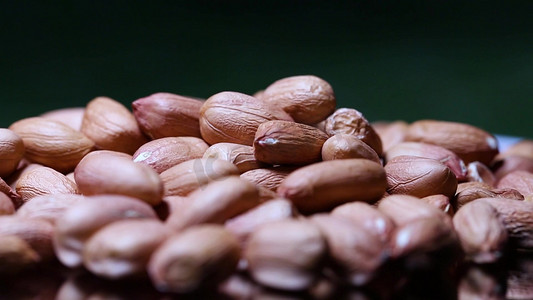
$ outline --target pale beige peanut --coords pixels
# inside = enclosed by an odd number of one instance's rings
[[[481,198],[475,201],[482,201],[491,205],[498,213],[507,231],[510,241],[514,247],[521,249],[533,249],[533,202],[502,198]]]
[[[381,199],[378,205],[378,209],[392,219],[397,226],[401,226],[416,219],[425,218],[434,218],[443,220],[446,224],[451,224],[451,217],[435,206],[425,202],[419,198],[407,195],[391,195]]]
[[[340,133],[341,134],[336,134],[328,138],[324,143],[321,150],[321,154],[322,160],[344,159],[355,158],[364,158],[381,164],[381,162],[376,152],[369,146],[361,140],[353,135]]]
[[[389,161],[396,157],[404,155],[423,157],[437,160],[447,166],[455,175],[460,182],[466,180],[468,170],[467,167],[460,157],[453,152],[441,146],[419,142],[402,142],[390,148],[385,154],[386,161]]]
[[[327,210],[331,209],[338,205],[352,201],[362,201],[372,203],[378,200],[385,193],[386,185],[386,176],[383,167],[379,164],[366,159],[345,159],[339,160],[325,161],[306,166],[298,169],[287,176],[277,190],[279,196],[291,200],[302,213],[309,213]]]
[[[321,160],[321,152],[322,146],[328,137],[325,133],[318,129],[309,125],[297,123],[290,121],[274,120],[261,123],[257,129],[253,145],[254,149],[254,154],[257,160],[263,162],[274,165],[303,165],[313,163]]]
[[[155,250],[149,261],[147,269],[152,282],[158,291],[183,293],[195,291],[205,288],[212,288],[227,278],[236,270],[241,254],[241,250],[237,239],[220,225],[211,225],[201,225],[190,228],[180,233],[173,235]]]
[[[118,152],[106,150],[100,150],[91,152],[83,158],[77,166],[74,172],[75,181],[81,194],[86,195],[109,194],[118,194],[137,198],[151,205],[156,205],[160,203],[164,192],[163,182],[155,170],[146,165],[136,163],[131,160],[129,155]]]
[[[477,263],[493,263],[502,257],[508,239],[507,231],[496,210],[490,204],[480,201],[473,201],[461,207],[453,218],[454,227],[462,246],[463,250],[466,254],[467,258]]]
[[[109,279],[116,279],[138,277],[144,274],[151,255],[157,248],[161,244],[171,235],[171,231],[167,229],[161,221],[154,219],[128,219],[117,221],[107,225],[97,231],[87,240],[83,249],[83,264],[92,274]]]
[[[70,172],[86,154],[93,149],[95,143],[82,133],[58,121],[48,119],[40,117],[33,117],[19,120],[12,124],[9,128],[23,139],[25,150],[25,156],[29,161],[41,164],[57,170],[60,172]]]
[[[5,178],[13,173],[17,168],[20,162],[24,155],[25,151],[24,143],[22,138],[13,131],[5,128],[0,128],[0,177]]]
[[[179,231],[198,224],[207,223],[215,223],[222,224],[227,220],[240,214],[260,204],[260,197],[258,188],[253,184],[241,179],[236,176],[230,176],[226,178],[212,182],[194,192],[188,196],[190,203],[183,211],[170,214],[167,220],[167,224],[172,230]]]
[[[298,76],[293,76],[280,79],[269,85],[263,92],[260,97],[269,104],[275,106],[280,107],[292,117],[296,122],[306,124],[315,124],[327,118],[334,110],[336,106],[336,98],[333,90],[330,84],[324,80],[316,76],[310,75],[302,75]]]
[[[330,136],[341,133],[353,135],[367,144],[380,156],[382,155],[383,149],[381,140],[379,136],[368,121],[363,115],[362,113],[355,109],[351,108],[339,108],[326,119],[325,128],[325,132]]]
[[[54,252],[52,246],[52,237],[54,230],[53,225],[47,221],[35,219],[29,219],[14,215],[8,216],[0,216],[0,237],[7,236],[15,236],[21,239],[28,244],[28,245],[39,257],[39,261],[51,261],[54,257]]]
[[[386,261],[387,257],[386,251],[387,249],[386,241],[382,240],[380,236],[374,234],[368,231],[346,218],[325,214],[315,214],[309,219],[319,227],[326,239],[328,247],[328,256],[332,262],[331,268],[342,280],[347,282],[352,285],[361,286],[367,283],[374,278],[379,268]]]
[[[85,109],[84,107],[68,107],[64,108],[61,108],[48,111],[40,115],[40,117],[53,120],[58,121],[67,125],[73,129],[79,131],[81,130],[81,126]]]
[[[156,219],[157,217],[153,209],[146,203],[138,199],[120,195],[98,195],[96,196],[87,196],[85,200],[74,204],[65,211],[61,217],[56,220],[53,241],[54,250],[59,260],[65,265],[69,267],[76,267],[82,265],[82,251],[86,241],[96,231],[106,225],[115,221],[130,218],[145,218]]]
[[[86,105],[81,128],[81,132],[94,142],[97,149],[117,151],[132,154],[143,144],[148,140],[142,133],[133,114],[121,103],[113,99],[106,97],[98,97],[93,99]]]
[[[22,238],[16,235],[0,235],[0,267],[0,275],[10,275],[15,274],[23,270],[36,265],[41,261],[41,258],[37,252]]]
[[[68,208],[85,199],[84,196],[77,194],[58,194],[54,193],[54,194],[37,195],[23,205],[16,211],[16,215],[26,218],[32,218],[42,219],[54,224],[58,218],[60,218]]]
[[[457,187],[457,180],[455,175],[447,166],[436,160],[427,158],[412,156],[405,156],[401,155],[394,158],[387,163],[384,168],[387,175],[387,192],[390,194],[405,194],[419,197],[423,197],[436,194],[442,194],[450,197],[454,195]]]
[[[365,229],[369,233],[379,237],[382,242],[388,241],[395,227],[395,225],[391,218],[377,209],[376,207],[364,202],[350,202],[338,206],[330,212],[332,216],[346,218],[355,223],[360,227]]]
[[[52,194],[79,194],[78,189],[76,184],[61,173],[49,167],[41,167],[30,171],[22,175],[17,182],[16,191],[20,195],[23,202],[28,202],[34,197],[41,195]]]
[[[498,143],[495,137],[489,133],[477,127],[468,124],[455,122],[431,120],[420,120],[410,124],[407,133],[405,140],[433,144],[443,147],[450,150],[455,153],[467,164],[473,161],[479,161],[487,166],[498,153]]]
[[[186,196],[195,190],[208,183],[222,178],[228,176],[239,175],[239,169],[233,164],[225,160],[209,158],[204,158],[198,159],[189,160],[174,166],[161,173],[160,177],[164,185],[164,196]]]
[[[264,224],[280,220],[297,217],[298,213],[296,209],[290,201],[281,198],[277,198],[265,202],[245,212],[227,220],[224,224],[225,228],[235,234],[240,239],[241,243],[245,243],[249,236],[255,229]]]
[[[16,189],[16,185],[21,176],[25,173],[37,168],[44,167],[43,165],[35,163],[31,163],[26,161],[21,161],[20,165],[19,166],[16,171],[6,178],[6,182],[12,189]]]
[[[283,120],[292,121],[293,119],[279,107],[272,106],[263,101],[248,95],[236,92],[222,92],[209,97],[202,106],[200,112],[200,129],[203,139],[209,144],[213,144],[223,142],[228,142],[249,145],[253,144],[254,137],[258,127],[262,123],[272,120]]]
[[[173,137],[184,136],[201,137],[199,123],[200,109],[203,104],[203,101],[189,97],[168,93],[156,93],[136,100],[132,102],[133,113],[142,131],[148,136],[153,139],[157,139],[165,137]]]
[[[173,166],[191,159],[203,158],[204,153],[209,147],[202,139],[194,137],[166,137],[150,141],[139,147],[133,155],[133,161],[137,163],[148,165],[159,174]]]
[[[260,168],[252,170],[245,172],[240,175],[241,179],[243,179],[253,183],[261,187],[274,191],[276,191],[279,186],[283,181],[290,173],[297,168],[291,167],[286,167],[278,166],[280,167],[264,168]]]
[[[210,146],[204,153],[203,158],[212,158],[225,160],[234,164],[235,164],[241,173],[251,170],[263,167],[265,166],[265,164],[257,160],[254,155],[254,150],[252,146],[244,145],[233,143],[217,143]]]
[[[255,281],[267,287],[288,291],[301,291],[310,288],[318,278],[318,271],[327,255],[327,243],[324,235],[316,225],[306,220],[281,220],[261,226],[251,233],[244,252],[244,256],[248,263],[248,270]]]
[[[14,214],[15,210],[15,207],[11,198],[4,193],[2,192],[0,192],[0,216],[3,215],[9,215]]]

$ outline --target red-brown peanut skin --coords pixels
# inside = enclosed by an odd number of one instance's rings
[[[321,152],[322,160],[346,159],[355,158],[363,158],[368,159],[377,163],[381,163],[378,155],[371,147],[353,135],[340,133],[342,134],[335,134],[327,139],[322,146]]]
[[[533,202],[512,199],[500,198],[480,198],[474,201],[482,201],[491,205],[497,211],[507,230],[508,235],[513,247],[520,249],[533,250]]]
[[[319,274],[318,270],[323,264],[327,251],[327,243],[324,235],[316,225],[307,220],[299,220],[287,219],[266,224],[253,231],[249,237],[244,253],[244,258],[248,261],[250,273],[254,280],[267,287],[288,291],[300,291],[308,289],[315,281]]]
[[[272,168],[260,168],[252,170],[245,172],[240,175],[241,179],[243,179],[253,183],[261,187],[263,187],[272,191],[276,191],[279,186],[283,181],[291,172],[296,169],[293,167],[274,167]]]
[[[225,160],[234,164],[235,164],[241,173],[251,170],[268,166],[261,162],[257,161],[254,155],[254,150],[252,146],[250,146],[232,143],[218,143],[210,146],[205,152],[202,158],[212,158]]]
[[[514,171],[509,173],[499,180],[497,184],[497,188],[510,188],[516,190],[526,197],[533,194],[533,173],[525,171],[520,170]]]
[[[403,142],[405,137],[408,126],[407,122],[399,120],[390,122],[384,121],[380,121],[371,123],[372,126],[378,135],[379,135],[382,142],[383,151],[385,152],[397,144]]]
[[[265,102],[248,95],[236,92],[222,92],[209,97],[202,106],[200,112],[200,129],[203,139],[210,145],[221,142],[228,142],[249,145],[253,144],[255,134],[259,125],[267,121],[274,120],[280,120],[293,121],[293,119],[279,107],[271,106]]]
[[[397,227],[390,241],[390,253],[392,258],[396,259],[409,256],[431,252],[450,247],[455,250],[458,246],[459,242],[451,224],[438,218],[426,217],[411,220],[411,221]]]
[[[297,217],[298,213],[296,209],[290,201],[281,198],[277,198],[265,202],[239,215],[227,220],[224,224],[225,228],[234,233],[239,239],[243,243],[247,240],[248,236],[257,228],[261,225],[280,220]]]
[[[41,164],[52,168],[60,172],[68,172],[74,169],[78,162],[88,153],[92,150],[95,144],[89,137],[58,121],[37,117],[33,117],[19,120],[10,125],[9,129],[13,131],[23,139],[25,150],[24,157],[30,161]]]
[[[67,107],[65,108],[61,108],[48,111],[40,115],[40,117],[57,121],[61,122],[75,130],[80,131],[84,113],[86,109],[83,107]]]
[[[16,211],[16,215],[26,218],[32,218],[42,219],[54,224],[57,219],[61,217],[68,208],[85,199],[84,196],[77,194],[47,194],[33,197],[31,200],[25,203]]]
[[[78,194],[78,189],[75,182],[72,181],[60,172],[48,167],[41,167],[30,171],[21,176],[18,181],[16,187],[16,192],[20,195],[23,202],[28,202],[34,197],[40,195],[59,193],[70,194]]]
[[[133,113],[143,133],[153,139],[157,139],[165,137],[191,136],[196,137],[201,137],[199,123],[200,109],[204,102],[197,99],[169,93],[156,93],[149,96],[135,100],[132,104]]]
[[[0,216],[3,215],[10,215],[14,213],[15,212],[15,208],[13,203],[10,197],[5,194],[6,193],[0,192]]]
[[[65,265],[69,267],[76,267],[82,265],[82,250],[87,239],[95,232],[102,227],[115,221],[130,218],[145,218],[156,219],[157,217],[154,210],[146,203],[138,199],[126,196],[118,195],[97,195],[95,196],[87,196],[85,200],[77,203],[73,205],[65,211],[61,217],[56,220],[53,242],[55,252],[59,260]]]
[[[339,108],[325,120],[325,132],[330,136],[341,133],[353,135],[367,144],[381,157],[383,151],[381,139],[372,126],[360,111],[350,108]]]
[[[506,229],[496,210],[488,202],[478,201],[472,201],[461,208],[453,218],[454,227],[462,246],[463,250],[469,259],[473,260],[476,263],[493,263],[502,257],[504,249],[508,237]]]
[[[391,234],[395,227],[395,225],[392,219],[372,205],[362,202],[350,202],[338,206],[330,212],[332,216],[346,218],[358,225],[356,226],[363,228],[368,232],[379,237],[381,241],[385,242],[389,240]]]
[[[133,114],[126,107],[116,100],[106,97],[97,97],[90,101],[86,106],[81,128],[81,132],[94,142],[97,149],[104,150],[110,150],[132,154],[143,144],[148,140],[142,133]]]
[[[334,92],[330,84],[324,80],[316,76],[308,75],[302,75],[283,78],[274,82],[266,88],[260,96],[262,100],[273,106],[281,107],[286,112],[298,123],[309,124],[315,124],[327,118],[334,110],[336,106],[336,100]]]
[[[454,122],[431,120],[421,120],[410,124],[408,128],[405,141],[423,142],[440,146],[450,150],[458,155],[467,164],[474,161],[479,161],[487,166],[498,153],[498,144],[496,138],[487,132],[477,127],[467,124]]]
[[[328,138],[327,134],[312,126],[288,121],[274,120],[263,123],[258,127],[253,144],[255,157],[259,161],[274,165],[303,165],[313,163],[321,160],[321,152],[322,146]]]
[[[458,184],[456,177],[448,167],[438,161],[433,159],[411,156],[399,156],[394,158],[386,164],[384,168],[387,175],[387,192],[390,194],[405,194],[417,197],[424,197],[437,194],[442,194],[450,197],[454,196]]]
[[[167,225],[175,231],[179,231],[191,226],[204,223],[213,223],[222,224],[227,220],[240,214],[260,204],[260,197],[258,188],[253,184],[242,179],[236,176],[231,176],[212,182],[194,192],[189,195],[190,204],[181,212],[173,213],[167,218]]]
[[[444,223],[451,224],[451,217],[433,205],[427,203],[419,198],[407,195],[391,195],[379,200],[378,209],[392,219],[397,226],[401,226],[410,222],[413,220],[423,218],[435,218],[444,220]]]
[[[139,147],[133,155],[133,160],[134,162],[147,165],[153,169],[159,174],[173,166],[188,160],[202,158],[204,153],[207,149],[209,147],[202,139],[194,137],[166,137],[150,141]]]
[[[151,205],[156,205],[160,203],[164,192],[163,183],[156,171],[146,165],[136,163],[131,160],[128,155],[123,155],[113,151],[102,150],[92,152],[85,156],[75,169],[74,175],[79,191],[84,195],[111,194],[116,194],[128,196],[140,199]]]
[[[24,155],[25,149],[23,141],[21,137],[11,130],[4,128],[0,128],[0,177],[5,178],[11,174],[16,170],[19,163]]]
[[[396,145],[388,150],[385,154],[386,161],[390,161],[395,157],[404,155],[424,157],[427,158],[434,159],[446,165],[456,176],[458,181],[465,181],[467,174],[467,167],[463,161],[453,152],[443,147],[431,144],[416,142],[404,142]]]
[[[173,235],[159,247],[155,251],[151,257],[147,269],[153,285],[160,291],[182,293],[196,291],[202,288],[211,288],[226,279],[236,270],[241,254],[239,242],[232,234],[220,225],[199,225],[177,234]]]
[[[332,263],[332,268],[339,276],[342,280],[346,280],[349,284],[359,286],[366,284],[376,275],[377,269],[386,261],[386,241],[381,240],[379,236],[372,233],[364,229],[348,219],[326,214],[315,214],[309,219],[320,228],[326,238],[328,246],[328,256]]]
[[[164,171],[159,175],[164,184],[164,193],[165,197],[170,196],[186,196],[195,190],[213,181],[218,180],[226,176],[239,175],[239,169],[233,164],[225,160],[209,158],[200,158],[186,161],[176,165]]]
[[[529,172],[533,172],[533,158],[529,157],[522,156],[516,155],[506,155],[495,159],[490,166],[497,180],[501,179],[506,175],[512,172],[520,170]]]
[[[379,164],[366,159],[345,159],[341,160],[324,161],[300,168],[290,174],[281,184],[277,190],[279,196],[291,200],[302,213],[310,213],[329,210],[338,205],[351,201],[362,201],[372,203],[378,200],[385,193],[386,187],[386,176],[383,167]]]
[[[128,219],[114,222],[105,226],[92,235],[85,245],[83,251],[83,264],[90,272],[98,276],[110,279],[118,279],[132,277],[138,277],[144,274],[151,255],[157,248],[161,244],[171,235],[171,231],[167,229],[161,221],[154,219]]]
[[[46,221],[37,219],[30,219],[14,215],[0,216],[0,236],[14,236],[18,237],[27,243],[38,255],[40,261],[50,261],[54,256],[54,252],[52,246],[52,236],[54,232],[54,226],[50,223]]]

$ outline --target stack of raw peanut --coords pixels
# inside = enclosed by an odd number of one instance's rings
[[[354,108],[337,108],[333,88],[317,76],[295,76],[279,80],[252,96],[236,92],[220,92],[204,100],[161,92],[132,102],[133,112],[119,102],[105,97],[95,98],[82,108],[67,108],[20,120],[0,132],[0,273],[12,275],[55,260],[70,268],[84,268],[99,277],[116,280],[140,277],[148,278],[158,291],[187,294],[207,287],[236,298],[250,298],[261,288],[302,293],[325,300],[339,286],[368,286],[387,277],[393,281],[414,270],[440,264],[448,272],[461,261],[490,265],[505,257],[509,251],[531,251],[533,240],[533,141],[522,141],[499,154],[496,137],[479,128],[467,124],[430,120],[408,122],[370,123]]]

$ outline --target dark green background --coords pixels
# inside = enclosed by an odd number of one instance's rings
[[[409,121],[426,118],[468,122],[496,133],[532,137],[531,115],[533,110],[533,1],[303,1],[2,1],[0,13],[0,72],[1,128],[20,118],[36,115],[48,110],[69,106],[82,106],[96,96],[105,95],[129,105],[133,100],[160,91],[203,97],[225,90],[253,93],[280,78],[293,75],[314,74],[332,83],[340,106],[353,107],[363,112],[370,121],[403,119]]]

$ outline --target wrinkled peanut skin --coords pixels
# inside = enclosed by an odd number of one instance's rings
[[[423,197],[438,194],[442,194],[451,197],[455,194],[458,182],[455,175],[448,167],[436,160],[421,157],[409,156],[399,156],[394,158],[386,164],[384,168],[387,175],[387,192],[390,194],[405,194],[417,197]]]
[[[13,131],[23,139],[25,151],[25,156],[29,161],[41,164],[52,168],[60,172],[69,172],[73,170],[78,163],[88,152],[92,150],[95,144],[88,136],[58,121],[48,119],[40,117],[33,117],[20,120],[10,125],[9,129]]]
[[[284,78],[276,81],[270,85],[261,93],[260,98],[272,106],[280,107],[292,117],[296,122],[311,125],[319,122],[325,119],[335,110],[336,102],[336,98],[333,89],[329,83],[319,77],[311,75],[302,75]]]
[[[133,114],[123,104],[113,99],[106,97],[97,97],[90,101],[86,106],[81,128],[81,132],[94,142],[97,149],[104,150],[109,150],[133,154],[140,146],[148,141],[141,131],[137,122]]]
[[[361,112],[351,108],[339,108],[325,120],[325,132],[330,136],[341,133],[353,135],[367,144],[381,157],[383,150],[381,139],[372,126],[366,119]]]
[[[25,151],[24,143],[22,138],[13,131],[5,128],[0,128],[0,177],[5,178],[13,173],[17,168],[20,162],[24,155]]]
[[[420,120],[409,125],[405,139],[406,141],[423,142],[440,146],[450,150],[458,155],[467,164],[474,161],[479,161],[487,166],[498,153],[498,144],[496,138],[484,130],[468,124],[454,122],[430,120]]]
[[[79,194],[76,183],[67,178],[66,176],[51,168],[45,167],[41,167],[30,171],[21,176],[17,182],[16,191],[20,195],[23,202],[28,202],[34,197],[41,195],[52,194],[56,193],[61,194]]]
[[[75,130],[80,131],[84,113],[85,113],[85,107],[68,107],[66,108],[62,108],[48,111],[40,115],[40,117],[58,121],[63,123]]]
[[[200,131],[203,139],[210,145],[221,142],[228,142],[252,146],[255,134],[259,125],[267,121],[274,120],[282,120],[293,121],[293,119],[279,107],[272,106],[265,102],[248,95],[236,92],[222,92],[209,97],[202,106],[200,112]]]
[[[254,148],[250,146],[232,143],[218,143],[210,146],[204,153],[203,158],[212,158],[225,160],[234,164],[235,164],[241,173],[255,169],[268,166],[267,165],[257,160],[254,155]]]

